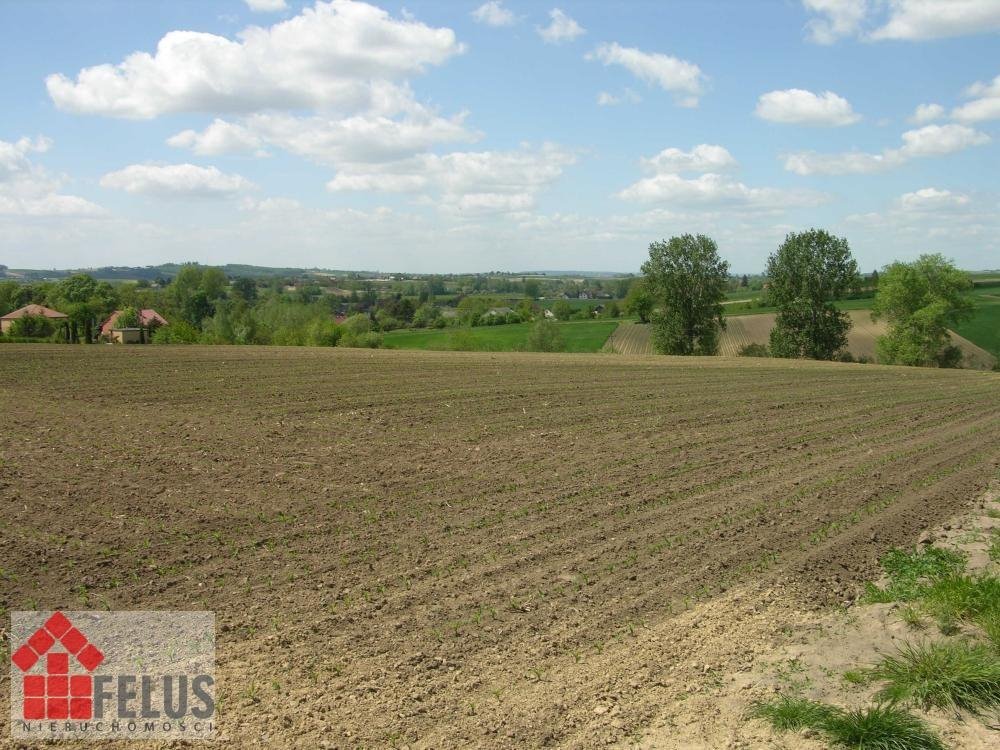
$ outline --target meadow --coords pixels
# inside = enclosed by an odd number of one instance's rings
[[[533,322],[492,326],[458,327],[439,329],[402,329],[388,332],[384,335],[383,344],[386,348],[455,351],[524,351]],[[583,320],[556,323],[565,345],[565,352],[588,353],[599,352],[619,323],[614,320]]]

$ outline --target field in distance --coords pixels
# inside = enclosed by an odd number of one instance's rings
[[[455,351],[518,351],[524,349],[533,323],[520,323],[491,326],[455,327],[439,329],[403,329],[389,332],[384,335],[384,344],[386,348]],[[556,323],[567,352],[590,353],[600,351],[618,324],[616,320],[581,320]]]
[[[743,315],[726,318],[727,328],[720,334],[719,355],[733,357],[738,356],[741,349],[750,344],[768,345],[770,332],[774,325],[775,316],[772,312],[754,315]],[[855,357],[865,357],[872,361],[876,359],[876,338],[886,333],[887,328],[884,322],[873,322],[868,310],[855,310],[848,313],[853,323],[848,335],[848,350]],[[649,355],[654,353],[649,326],[630,322],[621,325],[606,342],[603,350],[622,354]],[[974,369],[991,369],[997,360],[993,354],[953,331],[952,342],[963,351],[963,367]],[[976,329],[971,331],[981,339],[987,337],[992,331],[985,322],[988,318],[983,307],[978,307],[973,322],[981,326],[982,330]],[[995,309],[1000,312],[1000,304]],[[1000,327],[1000,319],[995,322]]]
[[[680,705],[687,689],[711,690],[711,675],[680,645],[691,627],[674,625],[682,610],[747,582],[794,587],[805,601],[838,603],[857,583],[875,577],[880,556],[948,517],[983,490],[1000,463],[1000,374],[758,359],[702,359],[265,347],[102,347],[7,345],[0,354],[0,480],[1,616],[18,609],[208,609],[217,613],[221,740],[225,745],[482,747],[603,746],[638,736],[665,705]],[[712,669],[735,669],[759,644],[737,644],[713,657]]]

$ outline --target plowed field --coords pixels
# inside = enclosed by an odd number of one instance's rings
[[[6,345],[0,351],[0,603],[5,608],[213,609],[218,615],[220,733],[224,746],[367,747],[594,747],[636,736],[662,707],[664,674],[690,674],[694,690],[707,672],[688,664],[670,625],[685,608],[749,581],[794,587],[807,602],[835,603],[876,573],[878,556],[963,507],[984,489],[1000,464],[1000,376],[990,373],[786,361],[228,347],[62,347]],[[0,722],[8,716],[6,685],[0,685]]]
[[[744,346],[754,343],[767,345],[776,316],[772,313],[726,317],[727,328],[720,337],[718,354],[735,357]],[[876,358],[876,339],[887,331],[885,322],[872,322],[869,310],[849,311],[852,324],[848,337],[848,350],[856,357]],[[606,346],[606,350],[624,354],[654,354],[648,325],[623,323],[613,333]],[[963,367],[975,369],[990,369],[996,360],[990,353],[952,331],[951,335],[953,343],[961,349],[964,356]]]

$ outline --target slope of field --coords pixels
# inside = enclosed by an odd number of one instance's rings
[[[513,748],[551,746],[594,747],[636,736],[651,719],[712,678],[680,645],[698,624],[676,619],[685,608],[751,580],[766,586],[792,586],[811,602],[836,602],[878,570],[876,562],[889,546],[904,544],[981,493],[1000,463],[1000,374],[784,361],[240,347],[73,347],[8,345],[0,353],[0,568],[2,608],[205,608],[217,612],[222,746]],[[741,643],[736,660],[767,644]],[[8,716],[8,692],[0,689],[0,716]]]
[[[1000,289],[990,289],[976,295],[977,304],[971,319],[956,326],[956,332],[984,349],[1000,361]]]
[[[653,354],[649,326],[628,321],[624,321],[613,332],[603,347],[603,351],[621,354],[634,355]]]
[[[720,338],[719,355],[735,357],[743,347],[751,343],[768,344],[775,317],[773,313],[726,317],[727,326]],[[869,311],[850,311],[852,326],[848,336],[848,350],[856,357],[864,356],[873,361],[876,359],[876,338],[887,331],[884,322],[872,322]],[[648,326],[639,324],[623,324],[610,338],[606,350],[627,354],[653,354]],[[951,339],[964,353],[963,367],[975,369],[991,369],[997,360],[990,352],[954,332]],[[967,331],[985,341],[990,341],[991,325],[1000,326],[1000,312],[992,319],[989,306],[979,306],[975,318],[964,328],[959,326],[959,331]]]
[[[533,323],[435,329],[402,329],[386,333],[384,337],[385,346],[389,348],[449,351],[516,351],[523,349]],[[557,322],[566,345],[565,351],[572,352],[592,353],[600,350],[617,325],[617,321],[601,320]]]

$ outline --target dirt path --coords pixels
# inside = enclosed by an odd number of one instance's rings
[[[766,591],[794,585],[808,603],[838,602],[874,571],[881,552],[949,516],[983,488],[1000,461],[1000,377],[992,374],[787,361],[221,347],[11,347],[0,352],[0,496],[0,546],[5,550],[0,602],[5,607],[203,608],[218,613],[223,741],[251,746],[592,747],[637,737],[682,690],[705,689],[714,669],[689,671],[693,644],[726,624],[701,632],[687,619],[698,602],[751,616],[757,601],[734,605],[731,592],[750,582]]]

